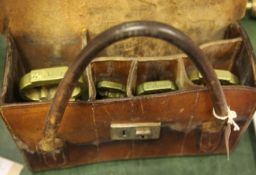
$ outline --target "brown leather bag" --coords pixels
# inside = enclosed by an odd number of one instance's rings
[[[39,170],[60,167],[65,167],[82,164],[109,160],[181,155],[189,155],[225,153],[224,130],[231,126],[224,121],[214,118],[212,113],[213,107],[218,115],[223,116],[227,115],[228,105],[239,115],[235,120],[241,129],[231,133],[229,144],[231,150],[235,147],[240,137],[248,126],[255,110],[256,100],[256,90],[253,86],[255,82],[255,69],[251,47],[245,34],[237,24],[227,31],[227,37],[235,37],[227,42],[218,42],[201,46],[201,51],[186,35],[171,27],[160,23],[150,22],[130,22],[112,28],[101,34],[89,43],[70,67],[64,79],[58,88],[54,101],[50,103],[29,103],[3,104],[2,109],[2,115],[19,148],[23,150],[33,170]],[[70,93],[84,69],[99,51],[114,42],[132,36],[147,36],[160,38],[175,45],[185,52],[188,56],[181,54],[174,57],[167,57],[155,59],[146,58],[140,59],[118,58],[120,59],[101,58],[92,62],[87,75],[88,80],[93,80],[92,74],[101,75],[107,63],[111,62],[115,68],[112,73],[126,75],[125,71],[129,72],[126,80],[137,78],[136,83],[143,81],[141,76],[150,75],[150,71],[160,67],[166,71],[164,75],[175,79],[179,87],[178,91],[166,93],[136,97],[131,94],[127,93],[128,98],[100,100],[69,102]],[[159,138],[146,140],[140,139],[114,141],[110,134],[113,130],[112,125],[117,124],[125,125],[142,123],[144,128],[152,129],[152,124],[160,123],[161,130]],[[215,68],[228,68],[227,64],[232,66],[232,71],[236,72],[242,84],[235,86],[221,86],[206,56],[210,59]],[[207,88],[195,86],[187,79],[186,70],[194,68],[188,58],[191,58],[204,77]],[[3,90],[12,89],[12,84],[14,71],[10,72],[17,64],[18,60],[8,55],[6,62],[6,69]],[[11,98],[7,93],[1,98],[7,101]],[[128,87],[127,92],[133,92],[132,82]],[[95,83],[88,83],[90,87]],[[234,54],[235,47],[238,51]],[[96,89],[94,87],[88,89]],[[48,110],[48,115],[45,119]]]
[[[42,58],[47,55],[48,47],[39,49],[38,40],[34,40],[28,37],[18,37],[16,30],[11,31],[15,39],[9,33],[7,39],[8,45],[5,66],[5,70],[1,96],[1,111],[4,121],[17,145],[23,152],[32,170],[38,171],[52,168],[67,167],[83,164],[114,160],[169,156],[212,154],[226,153],[229,149],[233,150],[250,123],[256,107],[256,91],[255,87],[256,75],[253,51],[249,40],[246,34],[239,24],[235,23],[230,25],[225,31],[224,38],[200,45],[200,50],[186,35],[174,28],[161,23],[151,22],[131,22],[116,26],[99,35],[90,41],[70,67],[58,90],[53,102],[25,102],[20,99],[18,84],[22,76],[32,68],[48,65],[62,64],[66,61],[60,62],[55,56],[50,64]],[[109,57],[103,57],[104,53],[95,59],[97,53],[112,43],[127,38],[136,36],[143,36],[159,38],[173,44],[186,53],[167,56],[145,57]],[[115,78],[126,85],[127,97],[118,99],[108,99],[100,100],[96,99],[96,92],[95,83],[107,77]],[[137,96],[133,93],[138,84],[155,79],[168,79],[176,82],[179,90],[171,92],[144,96]],[[89,93],[88,101],[67,102],[77,80],[83,73],[85,78]],[[221,86],[212,68],[229,70],[240,78],[240,84],[231,86]],[[233,126],[225,120],[216,119],[213,115],[213,108],[218,116],[227,116],[229,107],[238,114],[234,121],[240,126],[240,131],[233,131]],[[148,137],[136,136],[132,139],[116,139],[113,134],[119,135],[128,129],[135,131],[140,129],[150,131]],[[204,76],[206,87],[193,84],[188,78],[188,74],[197,68]],[[159,50],[156,45],[144,43],[146,50]],[[39,61],[28,57],[36,55],[36,51],[41,52]],[[112,52],[122,52],[119,45],[114,45]],[[66,59],[74,50],[71,45],[66,53]],[[166,48],[167,44],[161,44]],[[86,69],[86,73],[82,72]]]

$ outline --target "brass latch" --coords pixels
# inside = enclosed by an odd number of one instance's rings
[[[159,122],[153,122],[151,123],[117,123],[111,124],[111,139],[114,140],[142,140],[157,139],[160,137],[160,133],[161,123]]]

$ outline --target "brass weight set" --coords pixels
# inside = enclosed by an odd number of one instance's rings
[[[37,69],[31,71],[22,77],[19,87],[21,96],[24,100],[29,101],[47,101],[53,99],[58,85],[63,78],[68,67],[54,67],[52,68]],[[158,81],[152,81],[144,82],[140,84],[136,87],[136,96],[169,92],[179,90],[175,82],[168,80],[160,80]],[[96,88],[98,98],[102,99],[113,98],[122,98],[126,96],[126,86],[119,82],[106,80],[102,80],[97,83]],[[226,70],[215,69],[215,72],[222,85],[236,85],[240,83],[238,77],[231,72]],[[80,78],[72,94],[71,100],[73,101],[77,99],[83,95],[81,94],[86,92],[82,90],[85,88],[85,84],[82,78]],[[194,84],[203,85],[203,77],[196,69],[190,73],[189,78]]]

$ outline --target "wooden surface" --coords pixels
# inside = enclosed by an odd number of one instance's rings
[[[157,174],[155,173],[163,174],[167,174],[171,172],[175,174],[208,174],[209,172],[213,172],[210,174],[254,174],[256,170],[255,163],[255,140],[249,140],[248,132],[242,139],[238,147],[235,151],[231,156],[231,161],[227,161],[225,156],[194,157],[183,157],[171,158],[151,159],[144,160],[122,161],[118,161],[106,163],[94,164],[95,165],[82,166],[78,168],[73,168],[65,170],[50,171],[37,174],[94,174],[92,175],[101,174]],[[21,156],[7,132],[5,127],[1,121],[0,126],[1,130],[0,134],[1,138],[0,143],[0,155],[23,163]],[[255,22],[252,22],[249,26],[249,30],[255,30]],[[26,167],[21,174],[25,174],[23,175],[31,174]],[[246,25],[250,22],[246,21],[245,23]],[[254,35],[254,43],[256,38]]]

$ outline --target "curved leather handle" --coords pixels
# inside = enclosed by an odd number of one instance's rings
[[[108,46],[118,41],[137,36],[144,36],[161,39],[176,46],[188,55],[192,60],[204,78],[205,83],[209,90],[215,111],[220,116],[226,116],[228,112],[227,109],[227,105],[225,97],[219,81],[212,67],[205,57],[201,50],[194,43],[190,38],[180,31],[168,25],[159,22],[143,21],[136,21],[134,22],[127,22],[113,27],[100,34],[90,42],[87,45],[73,62],[66,73],[64,78],[59,85],[55,96],[51,104],[50,109],[47,115],[44,130],[43,132],[44,136],[39,145],[40,150],[44,152],[52,152],[58,150],[63,146],[61,140],[56,138],[56,135],[66,107],[77,81],[87,66],[95,57],[99,52]]]

